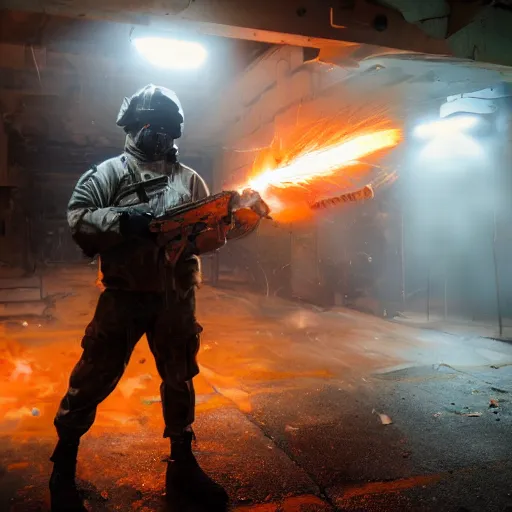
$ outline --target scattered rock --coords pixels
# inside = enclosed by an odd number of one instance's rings
[[[32,416],[36,417],[40,416],[40,411],[39,409],[34,407],[31,412],[32,414]]]
[[[160,403],[161,401],[161,397],[159,396],[153,396],[151,397],[145,397],[141,399],[142,403],[146,405],[151,405],[155,403]]]
[[[378,415],[383,425],[389,425],[393,423],[392,419],[387,415],[382,413],[379,413],[374,410],[372,410],[372,413],[374,413]]]
[[[499,403],[497,399],[491,398],[489,404],[489,408],[497,408],[499,407]]]
[[[147,361],[146,360],[145,358],[141,358],[139,361],[139,364],[143,364]]]
[[[393,423],[393,422],[389,416],[385,414],[379,414],[379,416],[383,425],[388,425]]]
[[[298,431],[299,429],[299,428],[288,425],[286,425],[285,428],[285,432],[291,432]]]

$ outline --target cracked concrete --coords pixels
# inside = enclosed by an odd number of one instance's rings
[[[198,394],[197,455],[205,470],[228,490],[234,510],[262,512],[441,510],[502,511],[512,506],[509,483],[512,471],[511,345],[479,338],[468,339],[402,326],[347,310],[322,311],[286,301],[205,287],[199,294],[199,317],[205,328],[200,358],[203,373],[195,380]],[[49,457],[54,439],[52,417],[70,371],[80,351],[79,340],[96,301],[93,269],[59,269],[45,279],[48,290],[63,293],[56,305],[54,322],[42,324],[30,318],[26,327],[13,323],[3,324],[0,336],[0,435],[0,509],[14,511],[48,510],[47,481],[50,469]],[[145,341],[141,339],[118,389],[101,406],[95,426],[83,441],[77,473],[87,493],[90,511],[130,510],[163,511],[163,481],[168,444],[161,436],[162,426],[156,371]],[[377,413],[388,414],[393,424],[383,426]]]

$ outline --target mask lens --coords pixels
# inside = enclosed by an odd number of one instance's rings
[[[138,133],[135,138],[136,145],[144,154],[153,159],[164,156],[168,151],[174,147],[174,138],[168,133],[155,129],[150,125],[145,125]]]

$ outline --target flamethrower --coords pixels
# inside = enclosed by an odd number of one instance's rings
[[[366,133],[323,146],[316,145],[315,149],[296,156],[274,167],[257,170],[243,186],[235,188],[244,192],[225,191],[200,201],[171,209],[162,217],[154,219],[149,228],[156,236],[158,244],[166,248],[166,257],[169,264],[174,265],[183,253],[200,255],[217,250],[229,240],[241,238],[255,231],[263,218],[270,218],[269,201],[276,213],[289,212],[297,214],[300,209],[298,201],[303,200],[305,190],[307,199],[307,211],[312,212],[340,204],[367,200],[374,197],[374,190],[370,184],[345,193],[315,198],[311,192],[320,183],[322,191],[331,190],[336,186],[334,180],[342,169],[349,167],[362,157],[396,146],[400,139],[400,130],[388,129]],[[281,193],[286,189],[290,192],[285,200]]]
[[[169,264],[174,265],[183,253],[199,255],[214,251],[223,246],[230,239],[242,238],[255,230],[263,217],[270,219],[270,210],[258,192],[247,189],[240,193],[233,191],[225,191],[202,200],[169,210],[164,216],[154,219],[150,225],[150,231],[156,234],[157,243],[166,248],[166,259]]]
[[[246,186],[259,192],[272,209],[274,220],[282,222],[294,222],[311,218],[317,211],[349,203],[365,201],[373,198],[375,188],[392,181],[393,174],[378,165],[368,163],[367,158],[380,159],[384,152],[396,146],[401,141],[401,133],[400,129],[376,127],[372,129],[366,125],[362,127],[355,127],[352,133],[347,130],[337,135],[334,128],[318,133],[314,130],[308,137],[304,137],[284,151],[278,147],[274,152],[271,148],[257,157],[254,167]]]

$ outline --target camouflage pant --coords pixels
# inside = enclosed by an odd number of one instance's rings
[[[107,289],[101,294],[92,323],[88,325],[82,342],[83,354],[71,374],[68,391],[62,401],[54,421],[59,437],[79,437],[86,433],[94,422],[97,407],[115,388],[124,372],[136,343],[146,334],[162,383],[160,388],[165,426],[164,437],[179,433],[194,421],[195,396],[192,379],[199,371],[196,360],[199,344],[199,335],[202,329],[195,319],[195,301],[194,290],[190,291],[186,298],[179,298],[173,294],[165,295],[154,293],[123,291]]]

